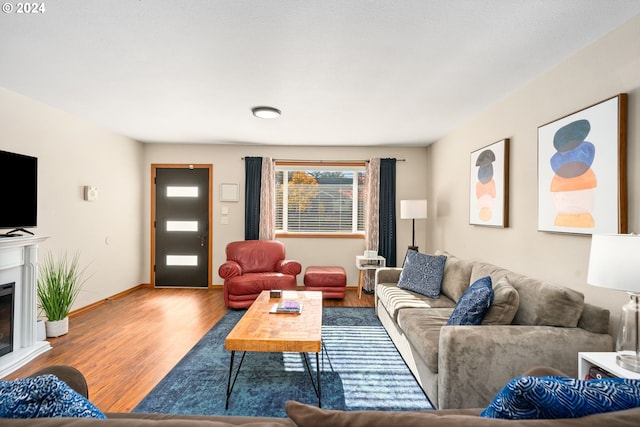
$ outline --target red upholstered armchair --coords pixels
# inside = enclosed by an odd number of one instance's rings
[[[285,259],[285,247],[282,242],[274,240],[248,240],[229,243],[226,248],[226,255],[227,261],[220,266],[218,272],[219,276],[224,279],[224,300],[227,307],[237,309],[249,307],[262,291],[274,289],[294,290],[298,287],[296,277],[301,271],[301,264],[297,261]]]

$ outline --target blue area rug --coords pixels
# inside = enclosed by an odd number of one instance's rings
[[[245,311],[228,312],[132,411],[138,413],[159,413],[213,415],[236,415],[286,417],[284,405],[288,399],[315,405],[319,403],[301,353],[247,353],[230,399],[229,410],[224,410],[230,355],[224,348],[224,339]],[[373,308],[323,307],[323,343],[325,348],[321,355],[322,407],[327,409],[352,410],[428,410],[432,407],[380,323]],[[315,380],[315,354],[308,354]],[[236,351],[236,367],[242,354]]]

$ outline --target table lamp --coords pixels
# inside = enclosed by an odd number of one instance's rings
[[[640,373],[640,235],[631,234],[625,235],[615,234],[613,235],[593,235],[591,245],[587,282],[594,286],[626,291],[630,297],[630,301],[622,307],[616,343],[616,363],[623,368]]]
[[[410,249],[418,251],[418,246],[415,245],[415,219],[427,219],[427,200],[401,200],[400,209],[400,215],[401,219],[412,219],[412,245],[408,247]]]

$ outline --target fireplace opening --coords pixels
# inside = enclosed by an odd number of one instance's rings
[[[15,282],[5,284],[0,286],[0,356],[13,352],[13,333],[14,329],[13,325],[14,319],[14,298]]]

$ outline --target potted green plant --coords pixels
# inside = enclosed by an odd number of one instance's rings
[[[88,280],[85,275],[86,269],[79,266],[79,255],[77,251],[71,258],[66,252],[62,252],[56,261],[50,252],[39,265],[39,273],[37,281],[37,296],[39,308],[43,311],[47,319],[45,324],[47,337],[56,337],[68,333],[68,316],[72,306],[75,301],[82,286]]]

